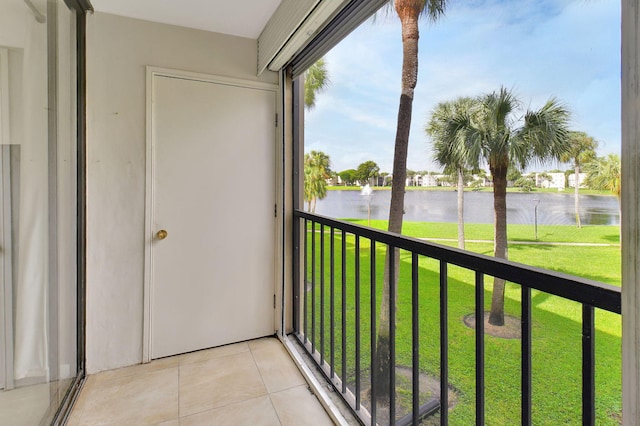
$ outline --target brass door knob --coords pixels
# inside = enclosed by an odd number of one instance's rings
[[[168,233],[167,231],[163,229],[164,230],[159,230],[156,235],[156,236],[158,240],[162,240],[168,237]]]

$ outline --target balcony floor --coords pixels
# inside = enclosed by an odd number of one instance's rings
[[[153,362],[100,373],[89,376],[72,412],[68,425],[120,425],[124,424],[172,426],[177,425],[318,425],[333,425],[331,419],[315,396],[309,390],[307,384],[281,342],[275,338],[264,338],[247,342],[160,359]]]

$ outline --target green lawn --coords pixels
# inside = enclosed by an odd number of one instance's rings
[[[579,304],[533,290],[533,424],[580,424],[581,396],[581,308]],[[450,416],[450,424],[471,425],[475,418],[475,332],[463,324],[462,318],[474,310],[474,273],[450,265],[448,286],[449,296],[449,353],[450,383],[456,390],[458,401]],[[620,283],[620,246],[578,246],[513,244],[509,246],[511,260],[582,276],[616,285]],[[508,340],[487,336],[485,340],[486,350],[486,424],[497,425],[520,424],[520,339]],[[360,240],[360,301],[356,300],[355,281],[355,238],[349,235],[346,240],[346,298],[347,344],[344,350],[347,361],[346,378],[351,387],[355,381],[355,310],[359,306],[362,351],[360,355],[363,389],[367,387],[370,352],[371,295],[370,244],[365,238]],[[621,387],[620,316],[599,311],[596,315],[596,382],[597,424],[618,424],[621,402]],[[335,370],[341,375],[341,332],[342,275],[341,238],[336,234],[334,287],[335,291],[334,325],[331,321],[329,253],[324,260],[320,258],[321,235],[316,231],[316,263],[315,290],[307,293],[309,329],[311,333],[311,310],[314,305],[317,319],[314,330],[315,343],[320,346],[320,333],[324,330],[324,353],[328,358],[331,329],[335,333],[337,365]],[[419,261],[420,353],[422,371],[437,375],[439,368],[439,265],[436,261],[421,257]],[[411,322],[410,253],[402,253],[398,300],[397,329],[397,360],[400,365],[411,366]],[[618,244],[618,228],[609,226],[577,228],[559,226],[539,227],[540,239],[549,242],[585,242]],[[456,224],[405,223],[405,234],[423,238],[456,238]],[[506,294],[506,312],[515,316],[520,316],[520,287],[509,283]],[[376,246],[376,288],[375,307],[379,309],[383,273],[384,249]],[[491,240],[492,225],[467,225],[467,239]],[[509,229],[510,240],[526,241],[530,227],[513,225]],[[467,250],[491,255],[492,243],[467,243]],[[485,280],[485,302],[489,308],[492,281],[488,276]],[[385,229],[386,221],[372,221],[372,226]],[[329,235],[324,234],[324,244],[328,254],[330,247]],[[309,253],[307,278],[311,282],[311,257]],[[324,272],[324,294],[321,290],[321,272]],[[319,314],[323,310],[325,318],[322,329]],[[309,233],[309,252],[311,247],[311,233]],[[325,310],[320,304],[324,296]],[[454,240],[444,244],[456,245]]]
[[[552,225],[538,225],[538,242],[562,242],[608,244],[619,244],[620,238],[620,229],[616,226],[585,226],[578,228],[574,226]],[[403,233],[408,236],[431,239],[457,239],[457,223],[411,222],[405,222],[403,226]],[[493,237],[493,226],[485,224],[465,224],[465,240],[486,240],[491,241]],[[534,241],[534,229],[532,225],[510,224],[508,228],[508,235],[509,241]],[[387,230],[387,220],[371,220],[371,227],[378,229]],[[349,222],[367,226],[367,220],[354,220],[350,219]]]

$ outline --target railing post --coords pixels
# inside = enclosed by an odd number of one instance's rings
[[[320,337],[320,365],[324,365],[325,349],[325,300],[325,249],[324,226],[322,223],[320,226],[320,331],[319,329]]]
[[[475,304],[476,336],[476,425],[484,425],[485,421],[484,400],[484,315],[484,274],[480,272],[476,272],[475,294],[476,298]]]
[[[308,220],[304,219],[304,237],[303,243],[304,247],[303,252],[303,280],[301,292],[303,294],[301,295],[303,302],[303,322],[304,344],[308,343],[308,296],[307,291],[308,281]]]
[[[341,258],[342,260],[341,268],[342,266],[342,275],[341,279],[342,287],[342,306],[341,310],[342,314],[341,318],[342,324],[342,365],[342,394],[346,393],[347,361],[347,322],[346,318],[347,306],[346,302],[347,296],[346,267],[347,263],[346,250],[346,233],[343,229],[342,234]]]
[[[292,312],[292,324],[294,332],[299,334],[301,332],[300,321],[300,296],[302,292],[303,294],[301,280],[303,284],[306,278],[301,276],[303,268],[301,266],[301,235],[300,228],[304,221],[294,215],[293,218],[292,234],[293,244],[293,260],[292,264],[293,274],[292,284],[293,286],[292,293],[293,297]]]
[[[419,333],[419,286],[418,263],[418,255],[412,252],[412,341],[412,402],[413,424],[418,424],[420,405],[420,388],[419,384],[420,372],[420,356]]]
[[[448,287],[448,278],[447,263],[440,260],[440,385],[441,425],[448,425]]]
[[[356,369],[355,374],[356,383],[355,388],[356,410],[360,410],[361,400],[361,349],[360,345],[361,341],[360,295],[360,248],[360,236],[356,234],[355,241],[355,363]]]
[[[594,308],[583,303],[582,328],[582,414],[583,420],[582,424],[586,426],[595,424],[595,341]]]
[[[335,363],[335,229],[331,226],[330,233],[330,378],[334,379],[335,369],[334,367]]]
[[[396,273],[396,257],[399,256],[399,252],[395,247],[390,245],[389,250],[392,256],[388,256],[390,261],[389,270],[389,330],[390,364],[389,372],[390,376],[389,393],[389,414],[390,424],[395,424],[396,410],[396,403],[395,399],[396,391],[396,379],[395,375],[396,365],[396,342],[395,338],[396,330],[396,281],[395,277]]]
[[[312,266],[311,275],[311,329],[310,333],[311,337],[311,341],[312,355],[315,351],[315,328],[316,317],[315,313],[316,301],[316,290],[315,286],[316,280],[316,241],[315,230],[316,226],[314,220],[311,223],[311,255],[312,259],[311,262]]]
[[[531,413],[532,391],[531,382],[532,378],[531,361],[531,289],[523,285],[521,288],[522,319],[521,317],[521,390],[522,394],[521,401],[521,413],[522,425],[531,425]]]
[[[376,295],[376,244],[375,240],[371,240],[370,263],[370,273],[371,277],[370,290],[370,302],[371,322],[370,326],[371,365],[370,380],[372,384],[371,389],[371,407],[370,412],[372,424],[376,424],[376,419],[377,415],[376,411],[377,405],[377,396],[374,384],[376,383],[377,361],[376,353],[377,347],[376,343],[377,339],[377,335],[376,320],[377,316],[376,311],[377,307],[376,304],[377,300]]]

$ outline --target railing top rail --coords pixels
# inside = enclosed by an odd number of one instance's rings
[[[480,254],[470,252],[459,249],[425,241],[415,238],[379,230],[295,209],[294,216],[300,218],[306,219],[353,234],[392,246],[399,249],[409,251],[468,269],[477,271],[554,295],[601,309],[620,314],[621,310],[621,289],[617,287],[592,280]]]

